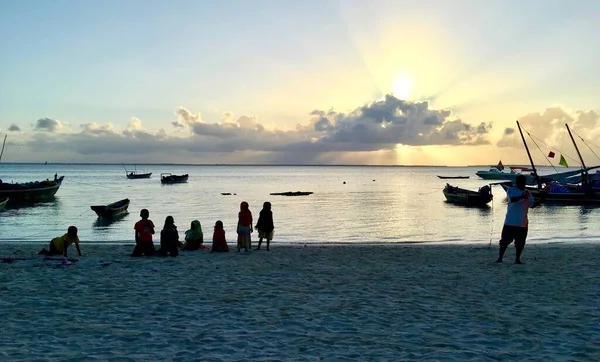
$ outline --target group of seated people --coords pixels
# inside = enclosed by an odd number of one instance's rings
[[[140,213],[141,219],[134,225],[135,235],[135,246],[131,256],[135,257],[155,255],[164,256],[179,256],[179,250],[194,250],[209,249],[204,244],[204,237],[200,223],[197,219],[191,222],[190,229],[186,231],[183,242],[179,238],[179,233],[172,216],[167,216],[163,228],[160,233],[160,247],[157,251],[152,240],[156,230],[154,224],[149,218],[149,213],[148,209],[142,209]],[[67,250],[70,245],[75,244],[79,256],[83,255],[79,246],[78,229],[74,226],[70,226],[66,234],[52,239],[48,249],[42,249],[38,254],[50,256],[54,255],[67,257]],[[242,202],[237,229],[238,239],[238,252],[243,248],[247,251],[251,248],[250,235],[253,230],[252,225],[252,216],[247,203]],[[259,233],[259,244],[256,250],[260,249],[263,239],[266,239],[268,251],[272,240],[274,229],[270,202],[265,202],[256,226]],[[218,220],[215,224],[214,228],[211,252],[229,252],[229,247],[226,240],[222,221]]]

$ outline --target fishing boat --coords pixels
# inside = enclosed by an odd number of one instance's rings
[[[477,191],[468,190],[446,184],[446,187],[443,189],[443,193],[446,198],[447,202],[460,205],[481,207],[486,205],[492,201],[493,197],[490,186],[486,185],[482,187]]]
[[[173,175],[170,173],[161,173],[161,183],[163,184],[167,184],[186,183],[188,180],[188,174],[180,175]]]
[[[440,179],[468,179],[471,177],[469,176],[442,176],[438,175],[436,176]]]
[[[12,183],[0,182],[0,199],[9,198],[11,203],[33,203],[52,199],[59,189],[65,176],[58,177],[55,175],[53,180],[49,180],[20,183]]]
[[[560,182],[547,179],[545,175],[537,178],[537,186],[526,186],[526,190],[528,190],[533,198],[540,203],[565,204],[596,204],[600,205],[600,194],[594,191],[592,184],[583,184],[578,187],[569,187]],[[587,168],[578,147],[572,136],[569,126],[565,124],[576,151],[581,162],[582,168],[578,171],[586,178],[588,174],[588,170],[599,167],[597,166]],[[529,148],[523,134],[519,121],[516,121],[517,125],[534,173],[537,173]],[[506,191],[512,186],[512,182],[501,183],[502,188]]]
[[[138,173],[135,171],[128,171],[126,175],[128,179],[146,179],[151,177],[152,173]]]
[[[8,202],[9,200],[9,198],[3,198],[5,199],[0,199],[0,210],[4,209],[4,208]]]
[[[106,205],[90,206],[92,210],[96,212],[97,216],[101,218],[112,218],[119,215],[127,212],[128,207],[130,203],[130,199],[125,199]]]
[[[577,189],[571,189],[557,182],[552,182],[554,183],[546,184],[541,190],[534,186],[526,186],[526,190],[529,191],[532,197],[541,204],[567,204],[571,205],[596,204],[600,205],[600,196],[598,193],[591,190],[587,192],[582,191],[581,188]],[[500,184],[502,188],[506,191],[514,185],[510,182]]]

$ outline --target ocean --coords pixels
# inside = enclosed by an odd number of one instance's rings
[[[386,167],[364,166],[208,166],[186,165],[137,165],[137,172],[153,172],[151,179],[128,180],[121,164],[0,164],[0,178],[5,182],[24,182],[52,178],[55,173],[66,177],[54,201],[0,212],[0,244],[46,243],[53,237],[63,234],[69,225],[77,225],[82,243],[133,244],[133,225],[139,218],[140,209],[146,208],[159,231],[167,215],[173,216],[182,238],[194,218],[200,221],[207,241],[211,239],[213,224],[218,220],[223,220],[229,243],[235,243],[235,230],[240,202],[247,201],[256,221],[264,201],[272,202],[275,226],[274,244],[343,243],[483,243],[497,243],[506,211],[505,193],[500,186],[493,186],[494,201],[486,208],[466,208],[446,203],[442,191],[446,183],[475,190],[491,181],[479,179],[474,173],[486,167]],[[599,209],[581,206],[542,206],[530,211],[529,243],[581,241],[597,242],[600,236],[600,225],[597,221]],[[98,219],[89,206],[112,203],[124,198],[130,198],[129,214],[109,224]],[[161,185],[160,174],[169,172],[175,174],[190,174],[187,184]],[[269,196],[270,192],[311,191],[314,195],[298,197]],[[440,180],[436,175],[471,177],[465,180]],[[541,169],[542,174],[553,171]],[[233,193],[226,197],[220,193]]]

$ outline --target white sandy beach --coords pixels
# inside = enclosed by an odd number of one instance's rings
[[[524,250],[524,265],[513,265],[514,248],[510,246],[503,265],[494,263],[498,246],[422,245],[398,245],[272,246],[272,252],[230,253],[187,252],[177,258],[130,258],[131,247],[81,244],[85,256],[76,264],[60,268],[59,263],[31,260],[0,264],[1,291],[0,314],[3,325],[0,337],[0,356],[2,360],[238,360],[503,360],[600,360],[599,261],[600,247],[592,245],[530,245]],[[22,250],[37,248],[27,244]]]

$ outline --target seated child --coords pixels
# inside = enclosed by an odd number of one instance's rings
[[[179,240],[179,236],[177,228],[174,222],[174,218],[171,216],[167,216],[165,220],[164,226],[161,232],[160,239],[160,243],[161,247],[156,253],[161,256],[165,256],[169,255],[173,257],[178,256],[179,253],[178,248]]]
[[[212,248],[211,252],[229,252],[229,248],[225,238],[225,232],[223,229],[223,224],[220,220],[215,223],[213,238]]]
[[[203,234],[200,222],[197,219],[191,222],[191,228],[185,232],[185,242],[182,246],[182,250],[193,250],[204,249],[203,240]]]

